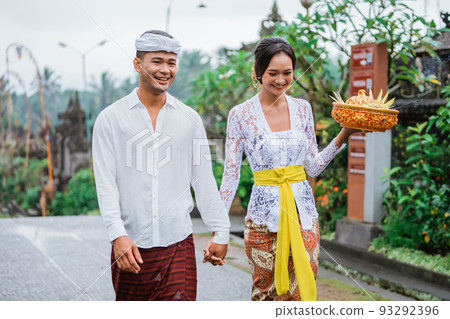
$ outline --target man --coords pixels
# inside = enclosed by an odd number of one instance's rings
[[[177,56],[181,50],[179,42],[166,32],[156,30],[146,32],[136,40],[136,57],[133,62],[135,70],[139,73],[139,87],[127,96],[117,101],[102,111],[97,118],[94,126],[92,151],[95,177],[100,209],[112,243],[111,264],[113,284],[117,300],[195,300],[197,283],[195,255],[190,214],[194,206],[190,190],[191,185],[194,190],[198,208],[207,227],[214,233],[204,252],[205,260],[217,265],[223,265],[229,237],[229,219],[219,195],[212,171],[208,146],[205,146],[206,134],[200,117],[194,110],[166,93],[176,76],[177,68]]]

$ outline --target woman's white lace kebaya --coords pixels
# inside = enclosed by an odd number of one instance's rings
[[[288,103],[290,119],[290,130],[278,132],[272,132],[266,120],[257,94],[252,98],[241,104],[234,107],[229,113],[227,128],[226,155],[220,193],[228,212],[238,187],[243,153],[244,151],[252,172],[286,166],[303,165],[308,175],[314,177],[320,174],[345,145],[337,148],[334,140],[324,149],[319,153],[316,138],[312,110],[310,105],[307,101],[284,95]],[[280,209],[279,191],[278,186],[264,186],[254,185],[248,206],[246,220],[250,219],[258,225],[267,225],[269,232],[277,232]],[[313,222],[318,216],[312,191],[307,181],[291,184],[303,229],[310,230]]]

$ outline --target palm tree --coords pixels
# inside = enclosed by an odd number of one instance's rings
[[[94,92],[93,101],[94,99],[93,107],[90,109],[97,114],[103,109],[119,98],[118,93],[115,87],[116,85],[116,80],[110,72],[106,71],[101,74],[99,83],[97,82],[93,76],[90,86]]]
[[[55,71],[49,68],[50,67],[45,67],[44,70],[42,78],[43,84],[43,88],[46,95],[53,95],[61,91],[61,84],[58,82],[62,79],[60,75],[56,76]]]
[[[53,124],[58,120],[57,115],[61,110],[58,108],[60,107],[59,102],[60,96],[58,95],[61,91],[61,85],[60,83],[61,79],[61,75],[56,75],[54,70],[49,67],[45,67],[41,78],[43,89],[44,95],[48,105],[47,106],[50,116],[50,120]],[[31,84],[33,89],[39,90],[39,82],[37,78]]]
[[[55,75],[55,71],[53,70],[49,67],[44,67],[44,70],[41,78],[44,92],[45,95],[48,96],[54,95],[61,91],[61,84],[59,83],[61,79],[61,75]],[[32,87],[37,90],[39,89],[39,84],[37,79],[35,79],[32,83]]]
[[[136,75],[134,78],[130,77],[123,80],[117,90],[118,90],[119,97],[127,95],[135,88],[139,86],[139,77]]]
[[[178,70],[175,81],[169,90],[169,93],[175,96],[181,100],[186,101],[192,94],[191,90],[192,86],[192,83],[200,73],[210,70],[211,67],[210,62],[210,58],[199,50],[195,50],[191,51],[184,51],[179,60],[178,66]]]

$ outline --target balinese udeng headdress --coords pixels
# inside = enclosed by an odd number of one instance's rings
[[[153,52],[160,51],[172,52],[178,55],[181,51],[182,46],[177,39],[173,38],[169,38],[165,36],[151,33],[145,33],[137,39],[136,38],[135,44],[136,50],[139,51]]]

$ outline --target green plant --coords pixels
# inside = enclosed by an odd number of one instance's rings
[[[382,179],[390,183],[388,188],[384,194],[384,205],[387,216],[383,219],[386,243],[395,247],[404,247],[422,250],[431,254],[441,254],[445,256],[449,251],[450,243],[450,234],[449,230],[450,222],[450,189],[448,183],[450,176],[450,164],[448,160],[450,156],[449,144],[447,138],[450,109],[450,102],[447,100],[447,105],[439,109],[437,115],[430,118],[430,122],[425,122],[409,128],[410,136],[406,138],[406,160],[404,165],[392,168]],[[431,134],[433,128],[437,131]]]
[[[97,197],[94,178],[92,170],[88,169],[81,169],[71,178],[68,184],[68,195],[73,198],[75,204],[75,208],[81,212],[79,213],[86,213],[91,210],[98,209]]]
[[[11,157],[5,152],[0,154],[0,194],[1,202],[6,205],[14,200],[25,209],[30,208],[35,208],[38,201],[40,191],[44,176],[44,172],[47,165],[47,160],[31,158],[29,161],[28,166],[25,166],[25,158],[21,157]]]
[[[57,192],[51,204],[51,215],[74,215],[85,214],[98,208],[97,198],[93,173],[90,169],[81,169],[70,179],[66,192]]]
[[[386,257],[410,264],[430,270],[450,275],[450,256],[432,255],[427,254],[424,252],[409,248],[403,247],[394,247],[389,245],[384,237],[378,237],[373,240],[368,250],[376,253],[385,255]]]
[[[42,187],[40,186],[36,186],[31,188],[26,191],[24,201],[22,205],[23,209],[35,209],[40,197]]]
[[[77,215],[80,213],[75,210],[75,203],[72,197],[65,192],[56,192],[50,206],[50,214],[48,215],[57,216]]]

